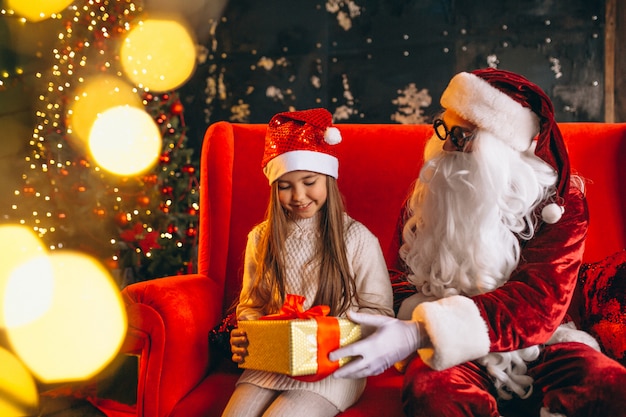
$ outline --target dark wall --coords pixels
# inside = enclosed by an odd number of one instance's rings
[[[230,0],[215,28],[215,34],[206,44],[206,60],[182,90],[189,124],[199,140],[207,125],[219,120],[265,124],[276,112],[322,106],[334,113],[336,122],[391,123],[414,123],[429,122],[432,115],[440,110],[438,100],[448,81],[456,72],[491,66],[518,72],[541,86],[554,101],[557,121],[604,121],[604,34],[605,6],[603,0],[459,0],[355,0],[351,1],[275,0]]]

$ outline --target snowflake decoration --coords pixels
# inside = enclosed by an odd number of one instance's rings
[[[269,86],[266,90],[266,97],[271,98],[276,101],[280,101],[284,100],[284,96],[282,90],[279,88],[275,86]]]
[[[346,104],[337,107],[335,111],[333,116],[334,120],[345,120],[349,119],[351,115],[357,114],[357,111],[354,107],[355,100],[353,95],[351,91],[347,75],[343,73],[342,78],[342,83],[344,91],[343,93],[343,97],[346,101]]]
[[[350,30],[352,26],[352,20],[360,15],[361,11],[361,7],[357,5],[354,1],[350,0],[346,1],[342,0],[330,0],[326,2],[326,10],[330,13],[337,15],[337,20],[340,26],[346,31]]]
[[[231,112],[230,121],[235,122],[243,123],[247,122],[248,118],[251,113],[249,104],[245,103],[240,99],[237,104],[231,107]]]
[[[212,111],[210,110],[211,106],[215,99],[225,100],[227,96],[227,89],[224,80],[224,75],[223,71],[215,75],[217,66],[212,65],[209,70],[209,75],[206,79],[206,86],[204,90],[205,96],[205,103],[206,105],[203,110],[205,117],[205,121],[208,125],[211,121]]]
[[[560,78],[564,74],[560,71],[562,70],[559,58],[551,57],[549,59],[551,65],[550,69],[554,72],[555,76],[556,79]]]
[[[316,75],[314,75],[310,77],[310,81],[311,83],[314,88],[319,89],[322,87],[322,82],[320,77]]]
[[[261,57],[257,63],[257,67],[263,68],[268,71],[271,71],[274,66],[274,62],[271,58],[265,57]]]
[[[410,83],[404,90],[398,90],[399,95],[397,99],[392,100],[392,103],[398,106],[398,111],[391,116],[392,120],[401,124],[414,124],[425,123],[426,119],[423,113],[423,109],[431,105],[432,99],[427,89],[423,89],[419,90],[414,83]]]
[[[333,119],[337,121],[340,120],[345,120],[349,119],[352,115],[356,113],[355,109],[349,107],[345,105],[341,105],[336,108],[333,114]]]
[[[489,68],[498,68],[499,60],[496,54],[489,54],[487,58],[487,64]]]

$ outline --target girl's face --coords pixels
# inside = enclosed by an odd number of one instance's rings
[[[282,207],[293,215],[294,218],[310,218],[314,216],[326,202],[327,198],[327,192],[326,175],[308,171],[292,171],[283,175],[277,180],[278,198]]]

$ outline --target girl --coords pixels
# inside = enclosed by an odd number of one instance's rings
[[[243,285],[236,313],[238,320],[252,320],[279,311],[287,293],[305,296],[305,310],[315,305],[329,305],[331,316],[345,317],[348,310],[393,316],[391,283],[378,240],[364,225],[352,219],[345,213],[341,196],[337,186],[338,162],[333,147],[341,141],[341,134],[332,124],[332,115],[325,108],[282,113],[273,117],[268,126],[262,168],[271,186],[267,218],[250,232],[246,249]],[[356,402],[365,388],[365,379],[340,379],[330,376],[315,382],[303,382],[285,375],[248,369],[244,371],[222,416],[308,416],[334,416]],[[240,363],[246,359],[248,340],[243,330],[234,329],[231,334],[232,361]]]

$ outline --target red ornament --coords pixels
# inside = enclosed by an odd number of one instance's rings
[[[137,196],[136,200],[138,204],[145,207],[149,205],[150,203],[150,199],[149,197],[144,195],[139,195],[141,196]]]
[[[159,232],[155,231],[147,232],[144,225],[140,223],[136,223],[131,229],[127,229],[121,232],[119,235],[122,240],[129,243],[135,243],[144,253],[148,253],[152,249],[161,247],[158,243]]]
[[[144,184],[148,185],[152,185],[156,184],[158,180],[158,176],[155,174],[151,174],[144,176],[143,179]]]
[[[159,206],[162,212],[167,213],[171,212],[170,211],[170,207],[164,203],[161,203]]]
[[[197,210],[193,207],[189,206],[191,207],[188,207],[187,212],[190,216],[191,215],[195,216],[197,214]]]
[[[165,164],[170,163],[171,159],[171,156],[169,152],[166,152],[161,155],[159,159],[160,163]]]
[[[172,195],[173,191],[173,187],[168,185],[163,187],[162,187],[161,191],[163,195],[168,195],[166,196]]]
[[[116,260],[112,258],[110,258],[106,260],[105,263],[108,269],[113,270],[118,269],[119,267],[119,262]]]
[[[119,226],[126,226],[128,223],[129,222],[127,214],[124,212],[118,212],[114,217],[114,218],[116,222]]]
[[[96,216],[101,218],[105,216],[106,215],[106,211],[104,208],[100,207],[95,207],[93,211]]]
[[[179,115],[183,113],[184,108],[181,102],[179,101],[175,101],[170,108],[170,112],[174,115]]]
[[[195,237],[197,233],[197,229],[193,226],[191,226],[187,229],[186,233],[187,237],[191,238]]]
[[[174,234],[178,231],[178,227],[177,226],[173,224],[169,224],[167,228],[167,232],[170,234]]]
[[[185,173],[191,175],[195,173],[196,169],[192,164],[186,164],[180,169]]]

